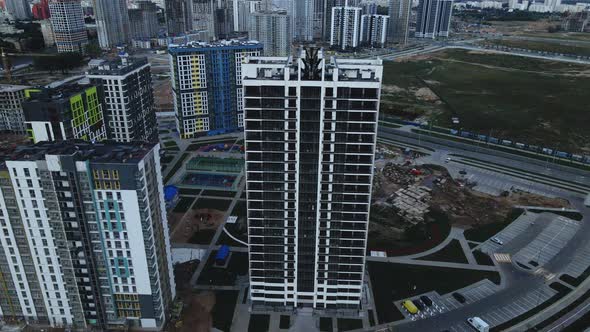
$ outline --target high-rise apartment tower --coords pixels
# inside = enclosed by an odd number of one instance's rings
[[[453,0],[420,0],[417,12],[417,19],[415,36],[418,38],[427,38],[448,37],[449,35],[453,4]]]
[[[408,43],[409,27],[409,23],[412,4],[412,0],[389,0],[389,22],[388,41],[391,43],[395,43],[404,45]]]
[[[156,329],[163,327],[175,293],[159,159],[159,145],[147,144],[44,142],[28,147],[23,147],[6,157],[0,165],[0,279],[0,319],[19,320],[55,327],[106,331],[132,327]]]
[[[319,309],[359,310],[364,278],[365,257],[382,73],[382,60],[325,59],[316,49],[307,49],[297,58],[249,58],[242,68],[244,88],[246,163],[250,273],[250,295],[254,306],[308,307]]]
[[[84,53],[88,40],[81,3],[80,0],[50,0],[49,4],[50,14],[50,19],[52,24],[54,37],[58,52],[75,52]]]
[[[94,1],[94,5],[99,43],[101,48],[107,49],[129,43],[131,35],[130,34],[130,25],[126,0],[99,0]]]
[[[239,41],[223,41],[211,43],[191,43],[184,45],[171,45],[169,49],[172,77],[173,96],[178,130],[180,137],[185,139],[207,135],[213,135],[236,131],[243,128],[243,95],[241,70],[242,64],[247,56],[259,56],[262,50],[262,46],[259,42]]]
[[[98,87],[100,99],[104,101],[104,111],[110,138],[119,142],[144,141],[154,142],[158,141],[158,134],[152,86],[150,65],[146,58],[129,58],[123,55],[119,61],[108,61],[101,64],[96,68],[90,70],[88,77],[92,83]]]

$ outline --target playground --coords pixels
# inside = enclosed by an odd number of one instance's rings
[[[229,175],[219,174],[205,173],[187,172],[183,178],[180,184],[182,186],[188,186],[192,188],[211,188],[229,190],[236,190],[236,187],[239,182],[237,181],[238,177],[237,175]]]
[[[244,159],[228,158],[224,158],[208,157],[198,156],[193,158],[187,163],[186,170],[189,171],[209,171],[227,173],[233,173],[238,174],[242,171],[244,164]]]

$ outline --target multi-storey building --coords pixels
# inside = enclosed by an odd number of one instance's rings
[[[20,148],[8,156],[4,156],[0,169],[0,274],[3,283],[0,289],[0,317],[7,320],[14,319],[55,327],[70,327],[83,330],[97,329],[103,331],[123,327],[162,328],[175,291],[159,161],[159,145],[139,143],[129,144],[103,143],[42,142],[33,146]]]
[[[243,32],[250,31],[251,19],[251,15],[257,12],[271,10],[271,5],[268,0],[237,0],[233,2],[233,30]]]
[[[0,84],[0,131],[8,131],[19,134],[25,134],[25,127],[22,103],[25,99],[25,89],[30,88],[27,86]]]
[[[344,7],[336,7],[332,8],[332,17],[330,46],[344,50],[357,48],[359,45],[359,36],[361,21],[361,16],[362,8],[356,7],[342,6]]]
[[[387,41],[387,36],[389,20],[389,17],[385,15],[361,15],[361,25],[360,42],[365,45],[373,47],[384,47]]]
[[[159,29],[158,16],[158,9],[155,3],[148,1],[140,1],[135,4],[139,7],[137,9],[128,9],[129,16],[131,37],[137,39],[141,39],[157,37]]]
[[[51,18],[50,19],[53,27],[53,31],[58,52],[75,52],[84,53],[88,40],[83,13],[80,0],[50,0],[49,5]]]
[[[249,58],[242,68],[244,89],[246,164],[250,274],[250,295],[254,306],[312,307],[318,309],[359,310],[363,285],[365,254],[367,236],[382,73],[382,60],[325,59],[316,49],[303,50],[300,58]]]
[[[286,11],[263,11],[251,15],[251,21],[249,33],[249,38],[260,42],[263,44],[265,56],[289,56],[291,52],[292,37],[291,30],[291,18]]]
[[[292,16],[293,24],[292,31],[293,29],[293,38],[298,41],[303,42],[313,41],[314,37],[314,21],[316,9],[316,2],[321,0],[293,0],[291,3],[292,7],[290,11]]]
[[[107,132],[103,114],[103,107],[96,86],[75,84],[53,88],[31,89],[25,90],[26,100],[22,102],[26,130],[32,141],[36,143],[42,141],[62,141],[76,139],[91,141],[99,141],[107,139]]]
[[[130,40],[130,25],[126,0],[100,0],[94,2],[94,6],[99,43],[101,48],[106,49],[127,44]]]
[[[417,19],[415,36],[418,38],[427,38],[448,37],[449,35],[453,4],[454,0],[420,0],[417,10]]]
[[[109,133],[108,137],[119,142],[144,141],[154,142],[158,141],[158,134],[154,104],[154,99],[151,81],[151,73],[150,66],[146,58],[132,58],[122,57],[120,61],[108,61],[101,64],[96,68],[90,70],[87,76],[92,84],[98,87],[99,99],[104,101],[104,112]]]
[[[44,20],[49,19],[50,15],[49,10],[49,5],[48,0],[42,0],[39,2],[34,4],[32,8],[32,13],[34,18],[38,20]]]
[[[173,97],[178,131],[181,138],[187,139],[204,135],[215,135],[235,131],[243,128],[243,121],[242,84],[241,69],[243,61],[250,56],[259,56],[263,46],[257,42],[229,40],[212,43],[191,43],[183,45],[173,45],[169,46],[170,61],[171,65]]]
[[[406,45],[408,41],[410,18],[412,4],[412,0],[389,0],[389,24],[388,41],[391,43],[396,43]]]
[[[54,34],[52,25],[50,20],[46,19],[38,22],[40,24],[41,30],[43,37],[44,42],[46,47],[50,47],[54,45],[55,45],[55,36]]]
[[[191,30],[202,31],[206,33],[207,37],[205,41],[210,41],[216,39],[216,23],[215,17],[217,6],[217,1],[213,0],[192,0],[192,11],[191,15],[192,21]]]
[[[16,20],[27,20],[31,19],[31,9],[27,0],[6,0],[5,4],[7,12]]]
[[[165,5],[166,23],[169,36],[176,36],[181,35],[188,31],[192,30],[192,0],[166,0]]]

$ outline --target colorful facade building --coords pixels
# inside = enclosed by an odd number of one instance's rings
[[[196,42],[183,45],[170,45],[169,49],[172,77],[173,96],[176,115],[177,127],[181,138],[185,139],[207,135],[216,135],[240,130],[243,126],[243,106],[242,97],[243,93],[241,71],[241,67],[246,58],[250,56],[259,56],[263,48],[262,44],[252,41],[224,41],[212,43],[200,43]]]
[[[137,328],[157,331],[163,328],[175,294],[175,289],[159,159],[159,145],[142,143],[76,143],[64,142],[40,142],[32,146],[18,148],[8,155],[0,155],[0,286],[0,320],[32,323],[42,328],[50,327],[81,331],[111,331]]]
[[[26,101],[23,102],[23,111],[27,133],[33,142],[48,141],[61,141],[78,139],[95,142],[107,139],[107,131],[103,113],[103,106],[96,86],[88,85],[73,84],[66,86],[55,88],[29,89],[25,90]]]

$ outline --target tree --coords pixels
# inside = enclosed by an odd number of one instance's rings
[[[98,44],[93,42],[94,43],[89,43],[86,47],[85,51],[87,55],[94,58],[98,57],[102,54],[102,50],[100,48]]]
[[[34,68],[41,70],[48,70],[52,73],[57,70],[61,70],[62,73],[65,73],[74,68],[78,67],[82,65],[83,57],[80,53],[62,53],[55,56],[51,56],[35,57],[33,62]]]

